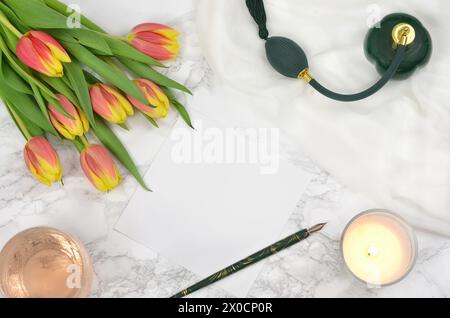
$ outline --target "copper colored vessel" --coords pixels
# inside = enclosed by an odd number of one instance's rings
[[[6,244],[0,254],[0,289],[5,297],[16,298],[83,298],[88,296],[91,289],[93,274],[91,262],[88,254],[83,244],[70,235],[49,227],[40,227],[27,230],[16,235]]]

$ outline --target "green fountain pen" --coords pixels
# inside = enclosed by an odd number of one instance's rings
[[[261,261],[304,240],[313,234],[322,230],[326,223],[322,223],[316,225],[309,229],[305,229],[300,231],[281,240],[276,243],[271,245],[236,263],[223,269],[201,281],[182,291],[171,297],[172,298],[181,298],[201,289],[217,282],[229,276]]]

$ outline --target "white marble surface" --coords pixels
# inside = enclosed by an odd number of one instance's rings
[[[64,163],[65,173],[65,186],[56,185],[48,189],[36,183],[26,171],[22,158],[22,138],[2,107],[0,114],[0,151],[2,155],[0,159],[0,246],[19,231],[33,226],[48,225],[68,231],[82,239],[86,244],[94,262],[95,278],[92,297],[167,297],[201,278],[113,230],[114,225],[138,185],[131,177],[126,177],[123,186],[107,195],[96,193],[86,181],[79,168],[77,152],[67,143],[55,142]],[[339,242],[335,233],[325,231],[310,238],[306,241],[268,260],[248,296],[253,297],[450,297],[450,239],[423,232],[417,232],[419,244],[419,257],[413,272],[403,281],[393,286],[381,289],[369,289],[351,277],[344,268],[339,251]],[[280,238],[321,218],[332,221],[338,219],[333,216],[341,211],[364,206],[360,198],[353,194],[307,158],[296,145],[286,142],[282,148],[296,165],[313,173],[314,177],[307,190],[299,199],[297,207]],[[184,39],[184,55],[170,68],[170,73],[196,91],[209,89],[213,74],[195,44],[185,47],[190,40]],[[216,286],[212,286],[193,295],[193,297],[233,297]],[[187,14],[174,22],[183,32],[193,29],[192,14]],[[147,161],[139,160],[141,171],[145,172],[151,163]]]

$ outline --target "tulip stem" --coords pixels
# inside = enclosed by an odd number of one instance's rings
[[[76,138],[77,139],[72,140],[72,141],[79,153],[82,153],[85,148],[85,147],[81,141],[80,140]]]
[[[27,141],[31,140],[33,137],[28,130],[26,126],[20,117],[9,103],[7,101],[6,105],[8,109],[14,120],[24,136]]]
[[[80,137],[80,139],[85,147],[89,146],[90,144],[86,137],[84,135]]]
[[[0,12],[0,23],[4,25],[7,28],[15,35],[19,38],[20,38],[24,35],[12,24],[2,12]]]

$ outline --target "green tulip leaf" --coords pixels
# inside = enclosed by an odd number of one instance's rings
[[[8,101],[14,108],[14,110],[22,115],[27,118],[36,125],[49,133],[53,133],[54,129],[48,121],[43,115],[39,108],[37,107],[35,102],[29,95],[17,92],[17,91],[9,89],[8,88],[2,77],[0,80],[0,95],[3,99]]]
[[[111,83],[120,89],[124,92],[136,98],[144,104],[148,105],[147,101],[137,86],[121,71],[116,68],[112,67],[107,63],[100,59],[89,51],[88,49],[81,45],[64,41],[63,44],[79,61],[87,66],[107,81]]]
[[[142,114],[154,127],[159,128],[159,126],[155,119],[154,119],[151,117],[142,112],[141,112]]]
[[[88,118],[90,123],[95,127],[95,122],[93,109],[90,97],[89,90],[83,71],[81,67],[76,61],[72,61],[72,63],[65,64],[66,75],[79,101],[81,109],[84,111]]]
[[[19,92],[31,95],[33,93],[28,84],[19,76],[12,69],[7,63],[2,64],[2,69],[3,75],[6,80],[6,81],[11,88],[14,89]]]
[[[14,12],[13,10],[12,10],[6,5],[2,2],[0,0],[0,10],[7,18],[21,33],[25,33],[29,31],[29,29],[28,28],[24,26],[22,22]]]
[[[139,76],[150,80],[154,82],[159,85],[173,88],[184,92],[192,95],[192,93],[189,89],[175,81],[167,77],[156,71],[150,67],[142,63],[138,62],[125,58],[119,58],[119,61],[134,73]]]
[[[32,84],[31,83],[31,87],[37,103],[44,117],[47,121],[52,129],[52,134],[56,136],[58,136],[59,135],[57,131],[56,131],[51,123],[50,118],[48,113],[48,109],[43,97],[39,89],[36,85]]]
[[[39,127],[25,117],[14,111],[15,107],[13,107],[11,103],[5,100],[3,100],[3,101],[10,116],[20,132],[21,132],[25,139],[27,139],[27,133],[23,132],[22,125],[17,122],[16,116],[20,118],[18,118],[26,128],[28,134],[34,137],[40,136],[44,136],[45,132]]]
[[[188,126],[193,129],[195,129],[193,126],[190,116],[185,107],[185,106],[180,103],[176,100],[170,100],[170,101],[175,108]]]
[[[18,41],[18,39],[16,35],[9,30],[6,26],[2,24],[0,30],[1,33],[6,44],[10,51],[15,52]]]
[[[9,65],[7,61],[3,61],[3,54],[1,54],[0,57],[0,69],[2,73],[2,75],[9,87],[19,92],[31,95],[33,92],[30,87]]]
[[[96,119],[97,125],[92,129],[98,138],[114,155],[134,177],[143,188],[148,191],[151,191],[147,186],[134,162],[125,147],[122,143],[114,133],[108,126],[100,117],[96,115]]]
[[[57,92],[65,96],[75,105],[81,108],[81,107],[78,100],[76,96],[70,87],[66,85],[64,81],[60,78],[55,78],[46,76],[41,74],[42,75],[39,75],[41,79],[45,82]]]
[[[56,11],[48,7],[43,1],[39,0],[2,0],[10,9],[14,11],[17,16],[23,23],[31,28],[36,29],[68,28],[67,23],[67,18],[63,15]]]
[[[56,39],[74,43],[77,43],[93,49],[100,54],[109,56],[114,55],[103,35],[97,32],[87,29],[77,29],[62,29],[48,30],[49,33],[56,38]]]
[[[125,124],[127,123],[120,123],[122,124],[117,124],[119,127],[126,131],[129,131],[129,127]]]
[[[163,90],[168,97],[170,102],[174,107],[183,119],[187,125],[193,129],[195,129],[193,126],[192,121],[188,112],[184,105],[180,102],[177,99],[170,89],[166,87],[162,87]]]

